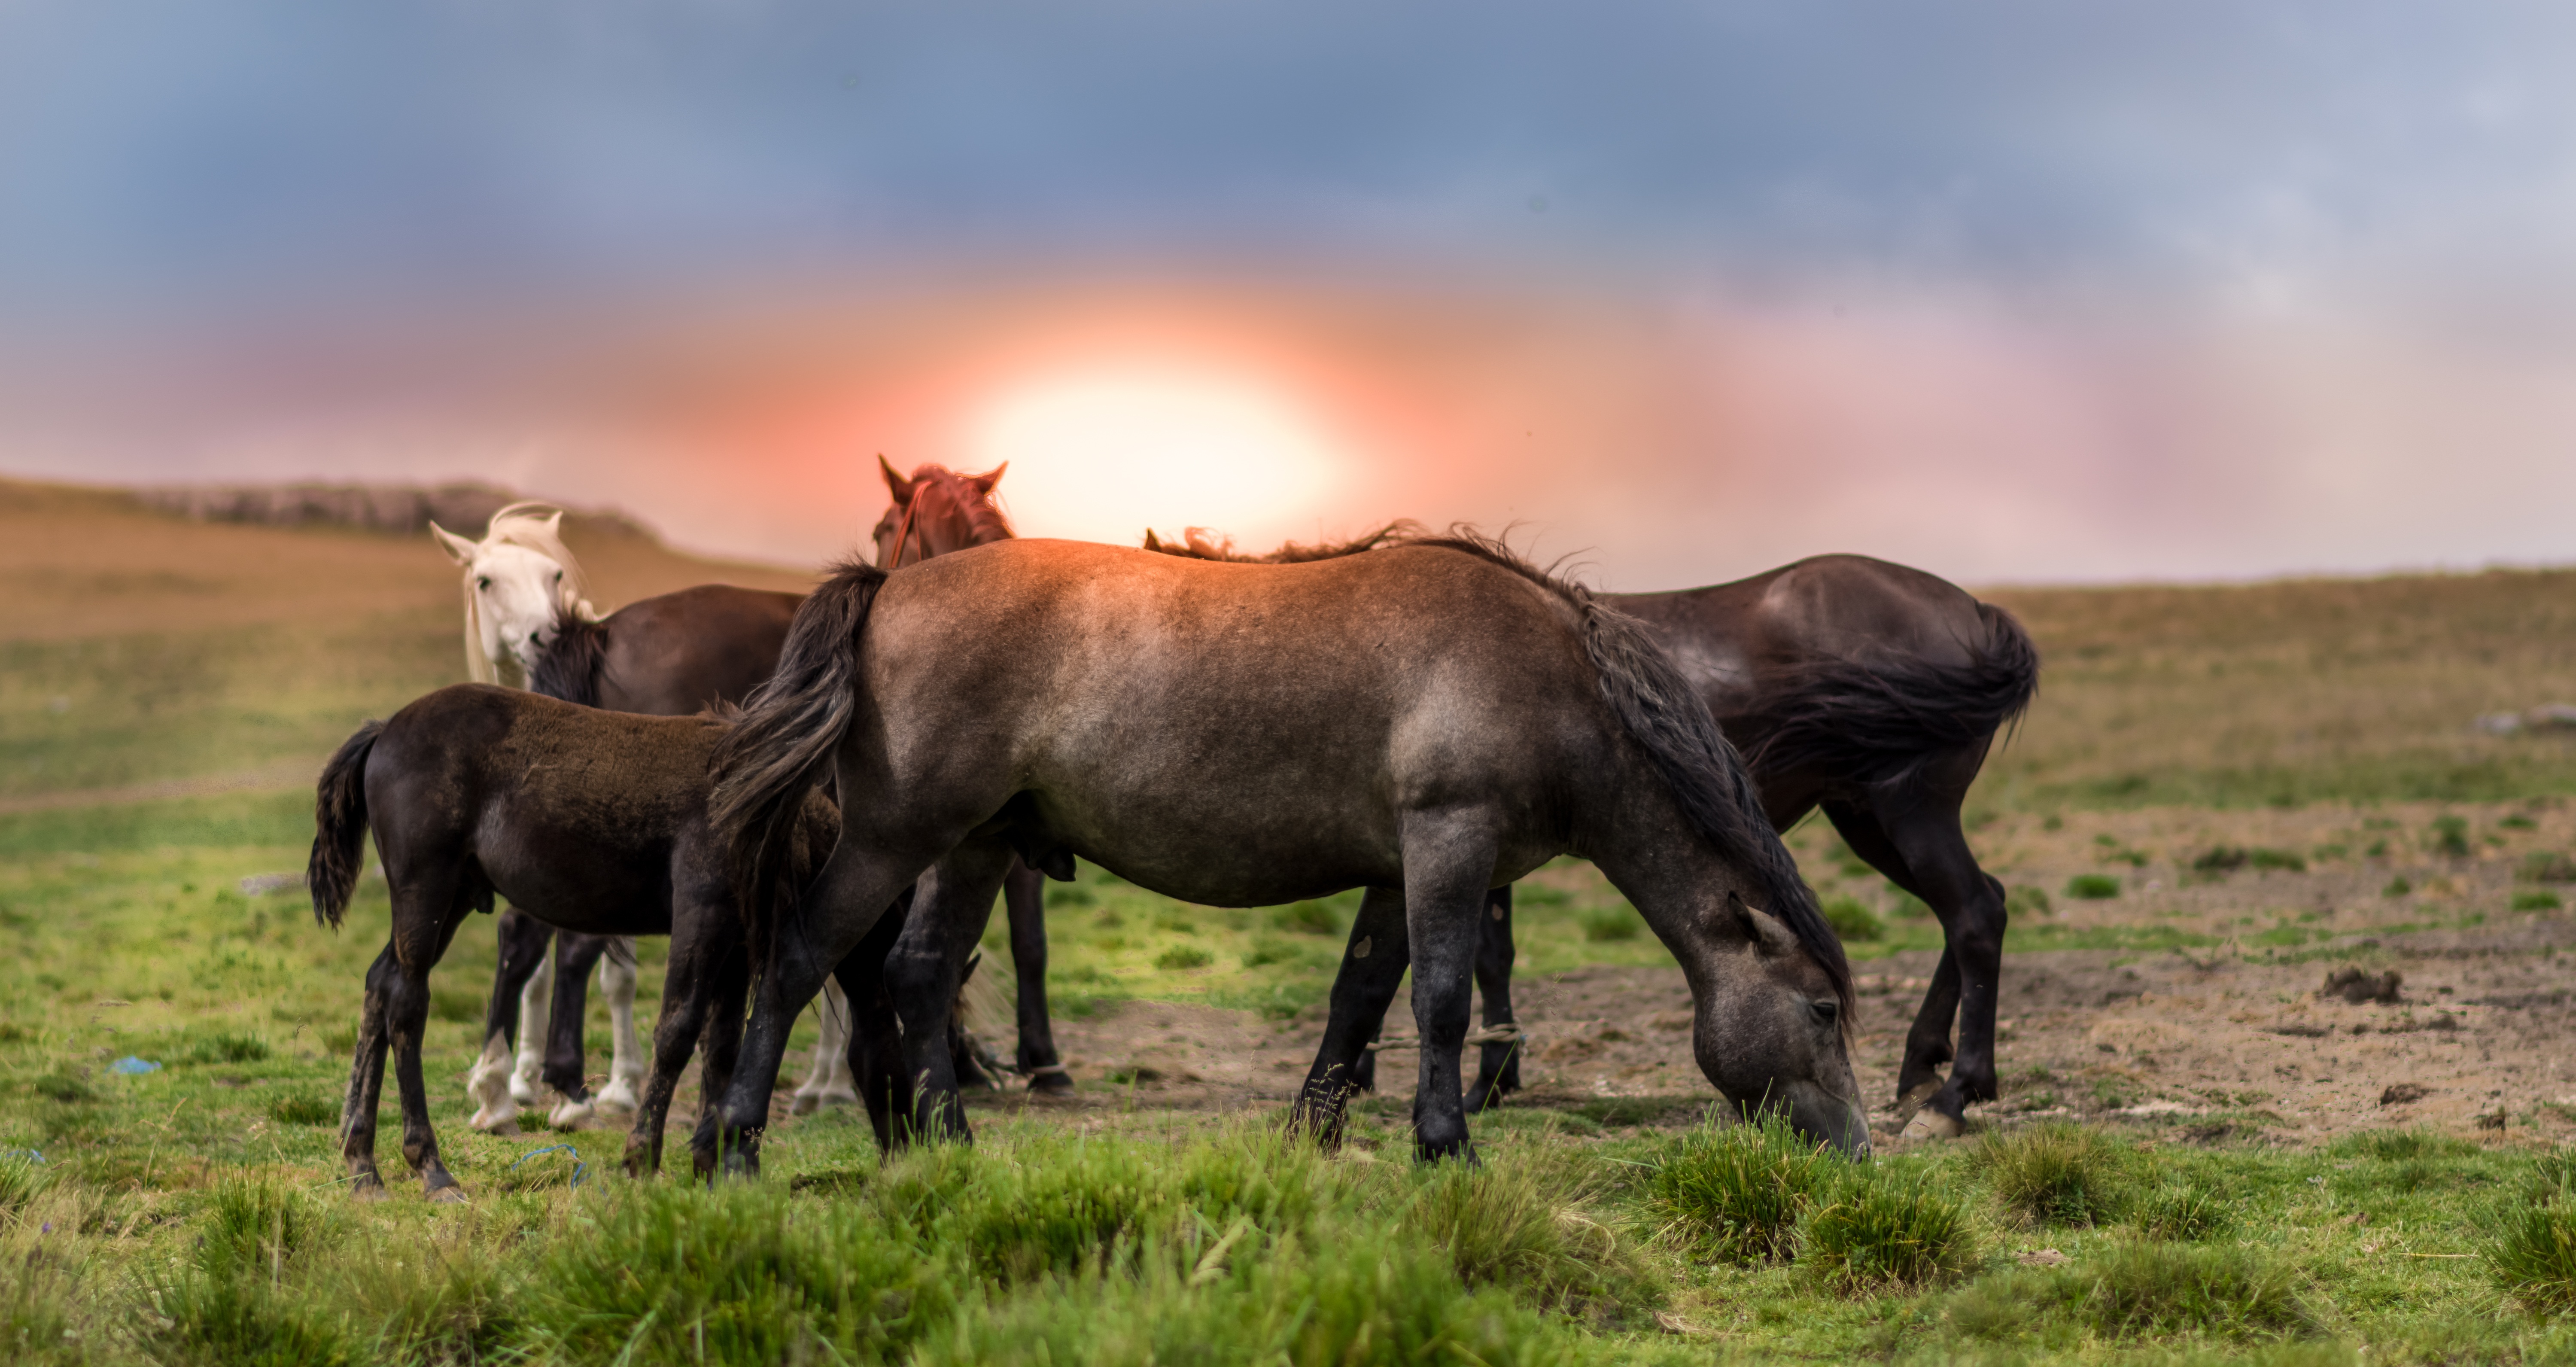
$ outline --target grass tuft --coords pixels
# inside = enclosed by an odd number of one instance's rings
[[[1795,1250],[1798,1221],[1840,1174],[1844,1161],[1797,1134],[1785,1118],[1769,1113],[1752,1122],[1720,1126],[1714,1122],[1665,1141],[1646,1187],[1648,1210],[1661,1223],[1660,1237],[1682,1246],[1696,1259],[1749,1263],[1786,1260]]]
[[[2129,1217],[2140,1232],[2152,1238],[2188,1242],[2202,1241],[2229,1230],[2235,1223],[2234,1208],[2221,1192],[2196,1183],[2169,1181],[2140,1194],[2129,1205]]]
[[[1563,1190],[1529,1167],[1469,1169],[1447,1164],[1421,1186],[1399,1227],[1448,1253],[1452,1268],[1466,1287],[1499,1286],[1536,1309],[1590,1313],[1608,1320],[1633,1307],[1648,1308],[1662,1297],[1661,1287],[1615,1230],[1581,1208],[1578,1190]]]
[[[1622,903],[1614,906],[1590,909],[1581,913],[1579,919],[1583,937],[1588,942],[1598,943],[1623,942],[1636,939],[1644,924],[1631,907]]]
[[[2318,1330],[2317,1316],[2296,1292],[2296,1275],[2280,1262],[2249,1248],[2214,1248],[2156,1243],[2113,1243],[2067,1267],[2040,1272],[2017,1271],[1986,1279],[1955,1294],[1945,1316],[1956,1331],[1980,1338],[2010,1339],[2035,1326],[2064,1325],[2090,1337],[2121,1338],[2193,1332],[2236,1338],[2301,1336]]]
[[[280,1124],[302,1126],[335,1125],[341,1119],[340,1108],[335,1102],[299,1090],[280,1095],[271,1102],[268,1108],[270,1118]]]
[[[2119,897],[2121,887],[2118,877],[2105,874],[2089,874],[2078,874],[2069,880],[2065,890],[2068,896],[2081,900],[2106,900]]]
[[[1182,971],[1207,967],[1213,960],[1213,956],[1207,949],[1194,945],[1177,945],[1168,948],[1157,954],[1152,962],[1156,968],[1165,971]]]
[[[219,1183],[195,1252],[198,1266],[211,1274],[247,1273],[256,1276],[279,1276],[285,1264],[316,1244],[322,1224],[308,1199],[295,1190],[272,1181],[238,1177]]]
[[[271,1057],[271,1049],[266,1039],[253,1035],[219,1032],[200,1036],[191,1043],[182,1061],[192,1064],[229,1064],[263,1061]]]
[[[2561,884],[2576,883],[2576,859],[2563,851],[2537,851],[2525,855],[2517,869],[2517,877],[2523,881],[2541,884]]]
[[[1845,894],[1826,899],[1821,906],[1824,917],[1839,938],[1847,942],[1873,942],[1885,938],[1886,924],[1857,898]]]
[[[2129,1184],[2123,1155],[2098,1132],[2074,1124],[2052,1123],[2008,1134],[1989,1131],[1970,1156],[1970,1168],[1986,1177],[1995,1197],[2012,1217],[2029,1224],[2091,1225],[2115,1218]]]
[[[1828,1289],[1847,1295],[1938,1285],[1964,1274],[1975,1260],[1975,1240],[1968,1209],[1935,1186],[1882,1165],[1850,1170],[1837,1182],[1831,1199],[1810,1212],[1802,1226],[1798,1264]]]
[[[2576,1312],[2576,1201],[2553,1199],[2544,1204],[2518,1205],[2506,1213],[2500,1230],[2486,1251],[2488,1266],[2498,1285],[2536,1314],[2561,1315]],[[2556,1195],[2564,1198],[2570,1190],[2562,1186]]]

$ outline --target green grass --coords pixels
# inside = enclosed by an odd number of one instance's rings
[[[2118,897],[2121,890],[2120,879],[2110,875],[2089,873],[2072,876],[2065,888],[2066,895],[2079,900],[2105,900]]]
[[[1971,1168],[1984,1178],[1999,1204],[2014,1218],[2032,1225],[2089,1225],[2117,1217],[2131,1184],[2126,1159],[2100,1131],[2060,1122],[2011,1133],[1991,1132],[1978,1142],[1969,1157]]]

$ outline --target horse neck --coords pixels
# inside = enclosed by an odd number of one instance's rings
[[[1628,900],[1682,966],[1695,991],[1727,956],[1747,943],[1743,930],[1725,906],[1730,892],[1760,906],[1754,881],[1688,820],[1658,774],[1627,746],[1612,780],[1594,789],[1606,798],[1597,816],[1580,824],[1578,853],[1591,860]]]

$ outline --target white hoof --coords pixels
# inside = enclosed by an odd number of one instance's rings
[[[639,1100],[634,1080],[623,1076],[613,1078],[595,1094],[594,1104],[601,1109],[631,1112],[639,1108]]]
[[[596,1100],[585,1102],[564,1101],[549,1114],[548,1123],[555,1130],[575,1130],[589,1127],[595,1118]]]
[[[1901,1133],[1901,1138],[1908,1140],[1956,1138],[1965,1132],[1965,1123],[1929,1108],[1918,1111],[1908,1122]]]
[[[509,1076],[508,1089],[511,1099],[523,1107],[535,1107],[544,1100],[544,1090],[532,1077],[514,1072]]]
[[[468,1123],[471,1129],[500,1137],[517,1137],[521,1132],[517,1119],[518,1108],[514,1102],[497,1109],[488,1105],[478,1110]]]

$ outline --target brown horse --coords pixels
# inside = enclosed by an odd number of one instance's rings
[[[1682,962],[1696,1001],[1695,1052],[1704,1074],[1737,1106],[1778,1108],[1814,1139],[1865,1154],[1869,1141],[1845,1049],[1851,978],[1841,948],[1762,813],[1737,755],[1642,625],[1484,541],[1459,536],[1292,567],[1207,564],[1076,542],[1006,541],[901,569],[846,566],[801,608],[779,671],[718,750],[716,799],[748,905],[764,906],[806,795],[829,772],[843,801],[843,833],[826,868],[796,902],[758,915],[760,986],[711,1160],[754,1169],[776,1060],[796,1013],[906,887],[921,879],[911,917],[948,976],[917,999],[945,1004],[1011,858],[1067,874],[1077,854],[1154,891],[1203,905],[1264,906],[1357,886],[1401,892],[1423,1047],[1415,1139],[1424,1156],[1470,1155],[1458,1072],[1483,895],[1564,852],[1593,858]],[[900,1042],[910,1125],[929,1133],[967,1133],[930,1031],[907,1031]],[[1299,1104],[1304,1124],[1337,1134],[1343,1086],[1318,1075]]]
[[[1603,597],[1649,625],[1746,759],[1770,823],[1782,831],[1819,806],[1856,854],[1929,905],[1945,930],[1945,950],[1909,1036],[1896,1088],[1900,1103],[1931,1133],[1958,1133],[1965,1105],[1997,1095],[1993,1047],[2005,907],[2002,887],[1979,868],[1962,832],[1960,809],[1996,734],[2023,711],[2036,691],[2039,663],[2031,641],[2009,614],[1928,573],[1860,556],[1828,554],[1706,589]],[[1324,1049],[1337,1058],[1373,1037],[1404,970],[1404,956],[1382,954],[1346,963]],[[1510,889],[1492,892],[1476,967],[1487,1029],[1513,1023],[1508,984],[1513,957]],[[1518,1086],[1518,1044],[1508,1038],[1487,1044],[1469,1097],[1478,1109]],[[1178,546],[1149,536],[1147,548],[1200,558],[1247,560],[1195,530]],[[1386,945],[1400,906],[1365,904],[1351,935]],[[1373,1053],[1354,1059],[1356,1085],[1373,1083]],[[1938,1067],[1950,1059],[1953,1014],[1959,1023],[1956,1062],[1945,1084]],[[1327,551],[1369,550],[1381,537]],[[1291,547],[1281,554],[1310,558],[1317,548]]]
[[[491,910],[495,893],[566,931],[595,936],[672,935],[673,949],[649,1078],[627,1146],[630,1171],[658,1168],[663,1121],[678,1078],[703,1029],[709,1029],[701,1095],[710,1103],[723,1096],[735,1061],[748,968],[729,866],[707,818],[709,754],[727,723],[711,717],[663,718],[605,712],[488,684],[460,684],[431,693],[382,722],[368,722],[333,756],[317,785],[316,834],[308,874],[317,921],[337,928],[349,903],[371,827],[391,894],[390,941],[370,970],[343,1118],[343,1147],[357,1196],[383,1194],[373,1143],[384,1063],[393,1054],[404,1123],[403,1155],[434,1201],[463,1195],[441,1161],[428,1113],[420,1059],[430,974],[467,913]],[[818,791],[786,818],[780,876],[799,880],[837,833],[837,815]]]

